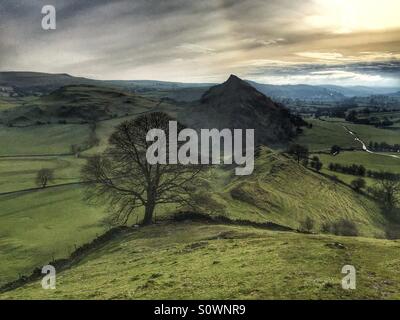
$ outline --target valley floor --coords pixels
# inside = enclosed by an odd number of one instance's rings
[[[188,221],[180,223],[168,223],[139,228],[118,236],[101,248],[91,253],[78,263],[57,275],[57,288],[53,290],[43,290],[39,281],[0,295],[0,299],[400,299],[400,260],[398,256],[400,242],[365,238],[340,237],[324,235],[309,235],[290,232],[271,231],[248,227],[198,223]],[[349,264],[357,268],[356,290],[343,290],[340,281],[345,275],[341,273],[342,267]]]

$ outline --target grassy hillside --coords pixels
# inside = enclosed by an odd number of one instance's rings
[[[233,220],[246,220],[256,222],[271,222],[297,229],[307,217],[314,221],[313,232],[320,233],[322,225],[345,219],[355,223],[360,235],[371,238],[343,238],[327,235],[310,235],[268,231],[242,226],[190,223],[176,224],[168,223],[134,230],[118,237],[87,257],[77,265],[59,275],[57,291],[43,291],[37,283],[0,296],[0,298],[264,298],[398,298],[398,242],[373,239],[384,237],[388,224],[376,202],[341,183],[301,166],[289,157],[265,147],[261,149],[256,161],[254,173],[249,176],[235,176],[232,167],[214,167],[208,171],[199,190],[204,196],[197,211],[214,215],[224,215]],[[84,157],[103,151],[111,134],[120,122],[150,111],[165,111],[175,117],[187,106],[167,100],[160,101],[117,89],[86,85],[74,85],[59,89],[46,96],[18,98],[15,102],[5,99],[0,100],[0,109],[8,110],[8,115],[27,118],[30,122],[42,121],[47,124],[20,127],[0,125],[0,193],[32,188],[37,171],[42,168],[54,169],[55,180],[52,185],[80,181],[80,169],[85,161]],[[109,228],[103,221],[107,215],[105,208],[89,206],[83,199],[82,185],[71,185],[0,196],[0,285],[24,275],[54,259],[68,257],[76,247],[89,242]],[[346,148],[360,148],[360,144],[344,129],[342,119],[331,122],[312,119],[313,128],[306,131],[296,140],[315,151],[328,150],[334,143]],[[356,151],[342,153],[335,157],[319,155],[326,167],[329,162],[364,164],[367,169],[400,172],[399,159],[379,157]],[[366,142],[370,140],[398,143],[398,132],[365,126],[345,124]],[[353,263],[359,271],[359,289],[353,293],[340,289],[341,266]],[[72,145],[85,146],[93,135],[100,143],[81,152],[81,158],[61,154],[69,153]],[[157,219],[177,214],[177,209],[170,205],[156,208]],[[339,249],[333,242],[343,243],[346,249]],[[84,122],[88,121],[96,120],[95,126]],[[66,124],[59,123],[59,119],[68,119]],[[193,93],[190,88],[178,90]],[[138,214],[140,222],[143,213],[141,209]],[[130,223],[138,221],[133,217]]]
[[[19,274],[28,274],[34,267],[44,264],[53,258],[63,258],[72,252],[74,248],[93,239],[96,235],[104,232],[105,228],[100,221],[105,215],[102,208],[88,206],[83,202],[81,188],[77,186],[68,186],[14,195],[0,196],[0,261],[0,284],[16,279]]]
[[[48,94],[26,103],[22,106],[8,110],[1,115],[3,122],[18,126],[34,125],[40,123],[57,123],[61,121],[69,123],[80,123],[90,121],[96,121],[129,115],[147,111],[157,105],[158,101],[135,94],[121,91],[117,89],[90,85],[73,85],[60,88]]]
[[[369,199],[340,184],[335,184],[326,178],[299,165],[291,159],[263,148],[257,160],[254,175],[247,177],[234,176],[232,170],[215,167],[209,172],[204,181],[203,190],[212,193],[211,200],[221,205],[214,214],[226,214],[229,218],[263,222],[269,221],[294,228],[299,228],[301,222],[308,216],[315,221],[314,232],[320,232],[321,225],[325,222],[334,222],[341,218],[346,218],[356,223],[361,235],[376,237],[383,237],[387,223],[380,213],[379,207]],[[93,238],[96,233],[101,233],[104,229],[100,222],[107,215],[103,209],[89,206],[83,202],[81,189],[78,185],[48,189],[35,192],[0,197],[0,205],[2,209],[0,230],[4,259],[9,262],[1,265],[6,276],[3,281],[17,278],[18,273],[25,273],[34,267],[46,262],[52,254],[58,257],[64,257],[70,252],[73,245],[86,242]],[[43,166],[55,168],[56,183],[64,182],[63,178],[72,178],[76,176],[81,165],[84,160],[71,157],[58,158],[31,160],[33,159],[4,160],[3,168],[0,172],[1,188],[3,192],[31,186],[36,170]],[[177,211],[173,206],[156,208],[157,217],[166,217]],[[33,249],[34,255],[26,253]],[[14,170],[8,171],[9,166],[13,166]],[[136,217],[131,222],[136,222]],[[142,215],[140,211],[139,221]]]
[[[74,77],[67,74],[54,74],[35,72],[0,72],[0,85],[12,87],[14,91],[23,96],[41,94],[50,92],[63,86],[75,84],[99,84],[102,82],[94,80],[78,77]]]
[[[150,226],[118,236],[103,247],[90,254],[71,268],[57,274],[57,288],[53,290],[43,290],[39,281],[0,295],[0,299],[273,299],[400,299],[400,287],[398,250],[399,242],[393,241],[313,235],[269,231],[246,227],[189,223]],[[347,264],[354,265],[357,273],[357,290],[343,290],[341,286],[341,268]],[[343,248],[339,248],[335,243],[343,244]]]
[[[297,229],[306,216],[312,218],[315,222],[315,230],[319,231],[323,222],[334,222],[341,218],[346,218],[356,223],[362,235],[383,237],[386,222],[380,211],[379,206],[372,200],[339,183],[334,183],[329,179],[298,164],[290,158],[264,148],[256,161],[255,171],[251,176],[237,177],[232,175],[228,172],[218,174],[212,173],[207,188],[211,188],[213,194],[212,198],[226,207],[226,212],[230,217],[257,221],[261,222],[270,221]]]

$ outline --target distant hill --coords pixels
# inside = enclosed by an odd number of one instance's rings
[[[389,87],[375,87],[357,86],[353,86],[345,87],[333,85],[322,85],[324,86],[319,86],[333,91],[335,91],[347,97],[365,97],[373,95],[390,95],[394,93],[399,90],[399,88]]]
[[[105,80],[104,82],[108,84],[129,88],[146,91],[147,90],[174,90],[188,88],[206,88],[210,86],[215,85],[214,83],[190,83],[174,82],[151,80]]]
[[[39,95],[51,92],[63,86],[82,84],[100,84],[100,82],[95,80],[73,76],[66,74],[53,74],[33,72],[0,72],[0,86],[9,87],[18,95]]]
[[[186,102],[198,100],[215,83],[189,83],[149,80],[96,80],[80,77],[76,77],[66,74],[53,74],[34,72],[0,72],[0,95],[12,96],[37,95],[47,94],[64,86],[84,84],[87,85],[103,85],[116,88],[122,91],[135,92],[154,97],[163,98],[163,97]],[[334,85],[307,85],[303,84],[291,85],[281,85],[263,84],[253,81],[245,80],[259,91],[274,99],[296,99],[307,100],[338,101],[357,96],[362,97],[367,97],[373,95],[389,95],[399,91],[399,88],[395,88],[356,86],[350,86],[346,87]]]
[[[393,93],[388,96],[400,97],[400,91]]]
[[[126,93],[113,88],[102,87],[90,85],[70,85],[56,90],[49,94],[38,98],[30,103],[20,107],[4,111],[0,117],[5,123],[17,126],[46,123],[51,122],[71,122],[76,123],[88,121],[101,120],[147,111],[151,108],[156,106],[158,102],[132,93]]]
[[[336,91],[321,87],[317,86],[305,85],[301,84],[297,85],[278,85],[262,84],[252,81],[247,81],[259,91],[273,98],[278,99],[283,99],[281,98],[290,99],[312,100],[335,101],[339,101],[344,99],[345,97],[343,94]]]
[[[222,129],[227,128],[244,129],[248,128],[255,129],[255,136],[258,143],[269,144],[267,143],[279,144],[287,141],[295,135],[295,121],[288,110],[281,105],[276,103],[246,82],[235,76],[231,75],[227,81],[222,84],[212,87],[204,93],[199,102],[187,110],[183,117],[183,122],[191,127],[198,128],[213,128]]]

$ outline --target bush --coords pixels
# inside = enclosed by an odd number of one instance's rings
[[[327,222],[323,223],[321,227],[321,232],[326,233],[332,233],[336,235],[347,236],[357,236],[358,234],[358,229],[355,223],[347,219],[343,218],[333,223]]]
[[[332,224],[328,222],[324,222],[321,227],[321,232],[326,233],[332,233]]]
[[[311,161],[311,167],[315,169],[315,170],[319,172],[322,169],[323,165],[319,158],[316,156],[314,156]]]
[[[306,217],[305,220],[301,221],[300,224],[300,229],[303,231],[311,232],[313,230],[314,226],[314,220],[312,218],[308,217]]]
[[[214,199],[210,193],[203,192],[199,192],[192,195],[192,201],[194,201],[193,206],[192,204],[192,209],[194,209],[198,212],[203,214],[207,214],[213,216],[218,215],[222,216],[226,216],[227,214],[225,206]]]
[[[337,177],[339,176],[333,175],[331,176],[330,177],[331,181],[335,183],[337,183],[341,180]]]
[[[351,186],[355,191],[359,191],[364,188],[366,187],[366,183],[364,179],[360,178],[358,178],[352,181],[351,182]]]
[[[307,159],[303,159],[302,162],[301,162],[304,167],[308,167],[309,163],[309,160]]]
[[[337,145],[333,145],[331,148],[330,154],[331,153],[332,155],[336,155],[340,153],[341,151],[341,147]]]
[[[355,223],[347,219],[343,218],[336,222],[332,225],[332,231],[335,235],[350,236],[357,236],[358,234],[358,229]]]

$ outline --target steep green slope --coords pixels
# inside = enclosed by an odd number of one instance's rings
[[[57,274],[57,288],[53,290],[43,290],[39,281],[0,295],[0,299],[272,299],[400,299],[400,284],[398,250],[399,242],[395,241],[308,235],[292,233],[267,231],[248,227],[191,223],[150,226],[134,230],[118,236],[104,246],[90,254],[70,268]],[[341,272],[343,265],[352,265],[357,269],[356,290],[343,290],[340,282],[344,276]]]
[[[239,177],[234,176],[229,172],[217,174],[211,174],[208,188],[212,188],[213,199],[226,206],[227,215],[233,218],[261,221],[269,221],[295,228],[308,216],[315,221],[315,230],[319,231],[323,223],[327,222],[331,223],[343,218],[353,221],[359,229],[361,235],[377,237],[383,237],[386,223],[377,204],[366,196],[356,193],[350,188],[342,184],[333,182],[328,178],[302,166],[287,156],[279,154],[266,148],[262,148],[259,156],[256,160],[255,169],[252,175]]]

